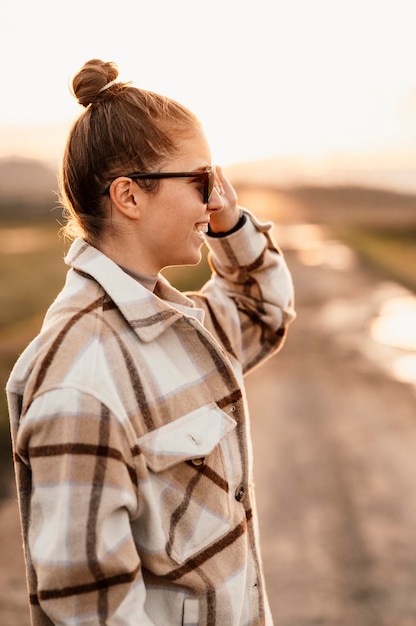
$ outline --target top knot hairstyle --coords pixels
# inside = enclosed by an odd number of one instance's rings
[[[85,107],[94,102],[111,82],[116,81],[119,73],[116,65],[111,62],[103,62],[97,59],[93,59],[86,63],[74,78],[72,86],[73,90],[73,94],[77,99],[80,105]],[[119,87],[124,86],[120,82]]]
[[[71,239],[79,235],[94,245],[111,220],[108,209],[108,196],[104,193],[113,179],[134,171],[151,172],[159,168],[163,161],[177,153],[177,140],[192,133],[200,123],[196,116],[184,106],[167,97],[135,87],[130,83],[117,82],[119,68],[112,62],[106,62],[93,58],[85,64],[72,80],[72,93],[85,109],[71,128],[64,153],[60,181],[60,197],[66,221],[63,233]],[[139,184],[150,193],[158,186],[158,181],[140,180]]]

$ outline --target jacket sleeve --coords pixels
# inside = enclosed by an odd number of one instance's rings
[[[137,481],[133,446],[129,444],[124,425],[97,399],[76,389],[61,388],[48,391],[35,399],[22,420],[17,439],[16,452],[20,463],[31,468],[30,521],[26,539],[25,551],[29,574],[29,589],[33,613],[46,614],[53,624],[116,624],[153,626],[153,622],[146,614],[144,608],[146,593],[141,573],[141,563],[133,540],[130,523],[138,514]]]
[[[246,221],[242,227],[229,235],[219,238],[207,237],[206,241],[209,249],[209,261],[213,271],[212,278],[202,289],[200,294],[192,294],[193,298],[199,306],[206,310],[206,326],[215,336],[229,354],[239,360],[245,373],[249,371],[278,350],[283,344],[288,325],[295,318],[293,285],[290,273],[282,253],[271,237],[272,223],[261,223],[245,209]]]

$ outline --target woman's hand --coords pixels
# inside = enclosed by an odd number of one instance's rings
[[[210,217],[210,227],[211,231],[216,233],[225,232],[232,230],[239,220],[241,215],[241,209],[238,205],[238,199],[237,194],[227,177],[223,174],[222,169],[218,166],[216,166],[216,177],[215,188],[218,195],[223,201],[223,208],[221,209],[213,210]]]

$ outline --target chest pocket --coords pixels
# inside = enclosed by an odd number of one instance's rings
[[[142,549],[150,554],[166,554],[177,563],[183,562],[224,535],[230,529],[230,493],[224,457],[225,436],[235,428],[236,422],[214,404],[197,409],[176,420],[141,437],[138,442],[149,470],[149,480],[147,485],[142,485],[141,537]]]

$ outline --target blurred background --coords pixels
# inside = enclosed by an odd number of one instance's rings
[[[117,62],[122,79],[182,101],[200,117],[210,141],[215,162],[222,165],[239,192],[240,203],[274,224],[274,232],[294,275],[298,315],[282,352],[246,379],[252,413],[256,480],[265,568],[273,614],[278,626],[414,626],[416,622],[416,298],[416,87],[413,0],[256,0],[212,0],[207,4],[188,0],[132,0],[54,3],[50,0],[3,0],[0,10],[0,381],[3,389],[17,356],[38,331],[46,309],[63,284],[66,269],[62,259],[68,246],[58,235],[62,220],[56,194],[58,170],[68,131],[81,110],[68,90],[72,77],[90,57]],[[29,625],[5,396],[0,401],[0,623],[10,626]],[[206,260],[197,268],[165,271],[179,289],[197,289],[209,275]]]

